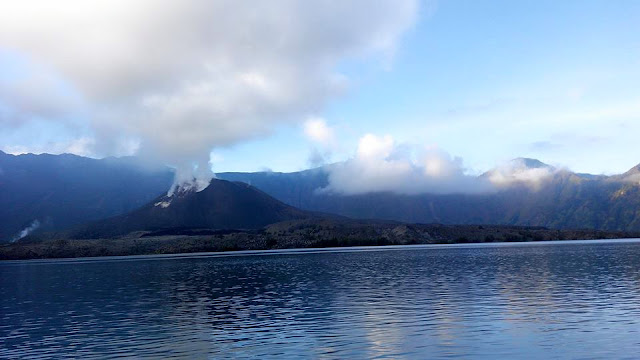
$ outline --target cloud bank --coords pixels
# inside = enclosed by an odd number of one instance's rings
[[[461,158],[452,156],[444,150],[431,146],[421,146],[398,143],[390,135],[380,136],[368,134],[360,138],[357,149],[353,157],[344,162],[334,164],[326,167],[330,185],[318,191],[328,193],[351,195],[378,192],[390,192],[409,195],[422,194],[475,194],[492,192],[514,186],[525,186],[533,190],[537,190],[556,173],[557,169],[535,160],[519,158],[500,165],[480,176],[470,174],[464,166]]]
[[[532,159],[518,158],[497,167],[486,174],[491,183],[498,187],[510,186],[516,184],[525,184],[537,190],[558,171],[553,167]]]
[[[398,143],[390,136],[377,136],[369,133],[361,138],[354,157],[342,163],[335,164],[327,168],[329,175],[329,185],[320,191],[348,195],[375,192],[391,192],[405,194],[433,193],[437,194],[454,193],[478,193],[493,190],[488,181],[466,174],[463,166],[462,159],[454,157],[439,148],[414,146]]]
[[[299,1],[277,0],[264,2],[183,0],[150,1],[99,0],[89,2],[77,0],[43,1],[26,0],[4,4],[0,13],[0,51],[11,53],[19,59],[22,75],[17,77],[0,76],[0,93],[12,93],[0,100],[0,127],[19,126],[29,121],[63,121],[81,116],[95,135],[95,151],[106,155],[132,142],[141,156],[174,164],[178,169],[179,181],[210,177],[208,156],[212,148],[226,146],[268,133],[275,123],[302,120],[310,114],[318,113],[328,100],[340,94],[348,84],[348,79],[335,69],[343,59],[391,55],[400,36],[414,23],[418,9],[418,0]]]

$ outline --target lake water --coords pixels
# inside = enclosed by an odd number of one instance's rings
[[[36,357],[43,358],[173,357],[206,358],[457,358],[638,358],[640,354],[640,241],[606,241],[363,248],[331,251],[227,255],[210,255],[113,259],[0,262],[0,358]]]

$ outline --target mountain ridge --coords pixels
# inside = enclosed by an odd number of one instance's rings
[[[138,231],[154,231],[172,229],[258,229],[270,224],[287,220],[297,220],[315,217],[313,213],[300,210],[277,200],[256,188],[244,183],[213,179],[207,187],[200,191],[190,191],[171,196],[162,195],[134,211],[85,225],[64,233],[64,238],[88,239],[117,237]]]
[[[306,211],[329,213],[360,219],[368,218],[418,223],[520,225],[558,228],[579,228],[613,230],[640,230],[640,177],[635,181],[633,176],[640,172],[637,164],[624,174],[610,176],[577,174],[561,168],[550,172],[541,189],[535,190],[521,184],[510,185],[489,194],[404,195],[387,192],[352,195],[331,194],[317,191],[330,183],[326,167],[290,173],[268,172],[244,173],[217,173],[219,179],[247,183],[282,202]],[[136,157],[95,159],[70,154],[62,155],[40,154],[13,155],[2,152],[0,156],[0,241],[10,241],[32,226],[37,219],[40,226],[36,231],[59,231],[70,227],[119,215],[136,209],[166,193],[174,179],[172,170],[165,167],[142,167]],[[516,158],[526,165],[539,168],[547,165],[536,159]]]
[[[130,211],[142,205],[166,191],[173,181],[173,173],[168,169],[143,166],[134,158],[117,158],[95,159],[69,154],[62,155],[40,154],[11,155],[3,152],[0,156],[0,240],[9,241],[36,221],[41,226],[36,230],[45,231],[59,230],[90,221],[101,219]]]
[[[537,226],[566,229],[575,228],[640,231],[640,196],[637,186],[614,176],[576,174],[567,169],[554,169],[538,190],[518,182],[493,193],[483,194],[434,194],[404,195],[385,192],[356,195],[340,195],[320,193],[308,190],[319,184],[325,187],[328,181],[327,175],[317,171],[310,173],[304,171],[287,175],[281,174],[274,177],[289,181],[297,179],[296,186],[281,187],[268,173],[220,173],[217,177],[249,182],[284,202],[291,203],[300,208],[333,213],[358,219],[373,218],[418,223],[469,224],[483,224]]]

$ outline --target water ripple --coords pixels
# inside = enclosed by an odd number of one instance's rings
[[[0,358],[119,358],[123,357],[300,358],[546,358],[634,358],[640,343],[640,241],[503,246],[418,247],[389,251],[352,251],[292,253],[285,252],[268,256],[223,256],[167,257],[149,261],[148,257],[124,261],[80,261],[16,262],[0,264]]]

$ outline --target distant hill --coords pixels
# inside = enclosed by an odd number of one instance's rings
[[[299,172],[286,173],[274,172],[261,172],[249,173],[235,172],[221,173],[215,174],[218,178],[231,181],[238,181],[246,183],[256,187],[269,194],[279,200],[296,207],[304,209],[317,209],[325,207],[315,202],[318,200],[322,201],[325,197],[317,196],[317,190],[326,187],[329,183],[328,176],[324,168],[316,168]]]
[[[419,223],[520,225],[568,229],[576,228],[633,231],[640,231],[640,164],[623,174],[612,176],[578,174],[553,168],[535,159],[515,159],[509,166],[520,169],[549,170],[551,175],[537,189],[515,183],[488,194],[407,195],[385,192],[356,195],[340,195],[317,191],[329,184],[326,167],[291,173],[264,172],[248,173],[218,173],[218,179],[247,183],[282,202],[303,210],[331,213],[359,219],[380,219]],[[40,224],[39,231],[61,230],[73,226],[126,213],[141,207],[165,193],[172,182],[173,173],[168,168],[143,169],[134,158],[110,158],[98,160],[72,155],[10,155],[0,152],[0,241],[8,241],[32,225],[36,219]],[[480,176],[490,176],[502,170],[498,168]]]
[[[45,154],[41,155],[28,154],[16,156],[0,152],[0,241],[9,241],[23,230],[34,224],[39,225],[37,230],[55,230],[124,213],[139,207],[167,191],[173,180],[173,173],[167,168],[146,169],[140,166],[134,158],[109,158],[97,160],[68,154],[56,155]]]
[[[294,173],[218,173],[219,178],[247,182],[283,201],[304,209],[333,213],[355,218],[373,218],[418,223],[469,224],[493,224],[549,227],[563,229],[579,228],[630,231],[640,231],[640,165],[623,175],[613,176],[578,174],[565,170],[558,170],[534,159],[516,159],[517,163],[533,169],[548,168],[554,171],[537,189],[516,183],[493,193],[481,194],[455,194],[439,195],[433,194],[405,195],[388,192],[353,195],[337,195],[315,191],[328,183],[328,175],[321,168]],[[491,171],[480,176],[491,176]]]
[[[176,194],[172,196],[163,195],[138,209],[128,213],[78,227],[67,232],[61,237],[68,238],[90,239],[95,238],[109,238],[128,234],[137,231],[156,231],[166,229],[258,229],[270,224],[283,221],[315,218],[315,214],[297,209],[281,202],[261,191],[245,183],[213,179],[208,187],[199,192],[193,191]]]

